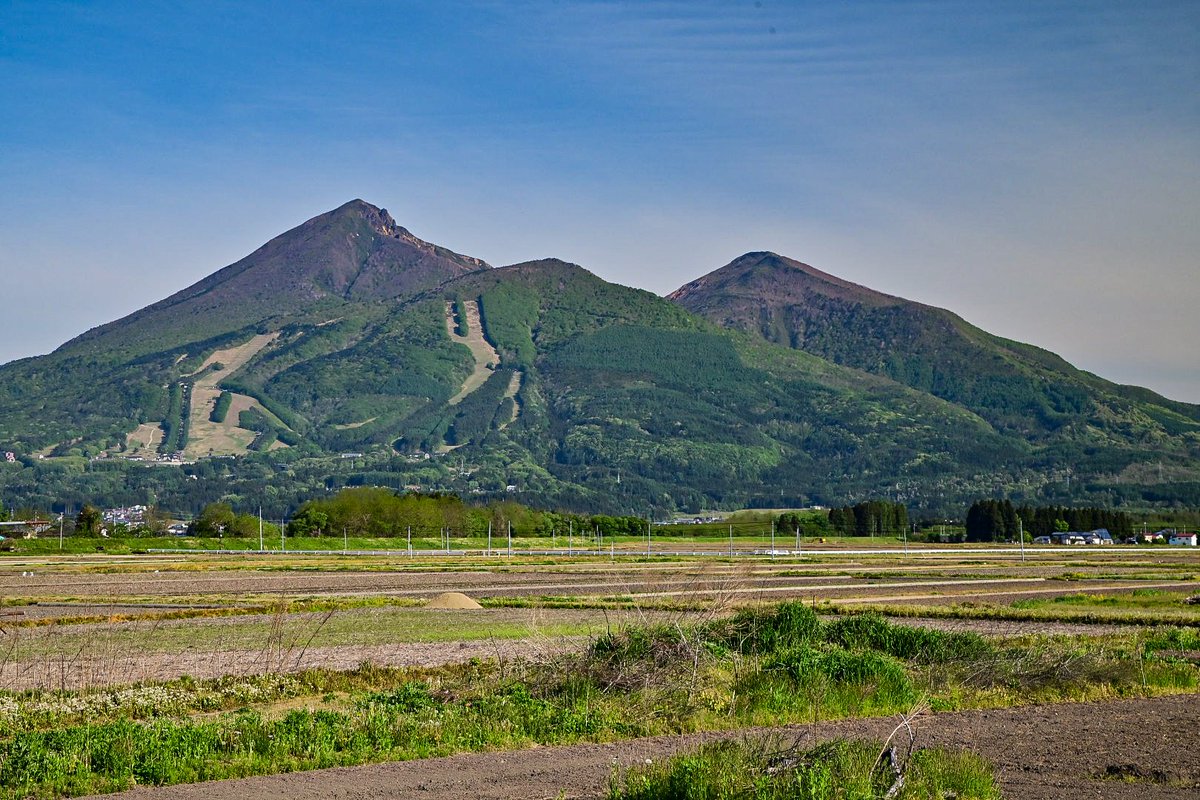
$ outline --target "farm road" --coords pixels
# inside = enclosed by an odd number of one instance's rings
[[[996,766],[1005,800],[1192,800],[1200,795],[1200,766],[1190,746],[1200,735],[1200,699],[1195,694],[1156,698],[932,714],[915,721],[916,745],[972,749],[990,760]],[[603,798],[614,769],[660,759],[718,738],[770,732],[806,748],[835,737],[884,739],[897,727],[897,717],[798,725],[774,730],[648,738],[619,743],[538,748],[324,770],[164,788],[143,788],[104,797],[126,800],[212,800],[229,797],[268,800],[370,800],[414,797],[424,800],[578,798]]]

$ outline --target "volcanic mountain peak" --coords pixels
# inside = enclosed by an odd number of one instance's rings
[[[269,317],[303,312],[319,302],[372,302],[415,294],[464,274],[490,268],[487,262],[423,241],[396,223],[387,211],[357,199],[307,221],[267,242],[249,255],[169,297],[128,316],[92,330],[66,344],[61,350],[104,339],[106,348],[131,354],[174,347],[257,323]]]
[[[478,269],[489,268],[489,264],[481,259],[456,253],[421,239],[404,227],[399,225],[385,208],[377,207],[360,199],[355,199],[332,211],[330,215],[348,214],[360,216],[374,231],[383,236],[438,256],[451,259],[465,266],[472,266]]]
[[[720,296],[722,301],[734,298],[745,300],[761,299],[764,304],[798,303],[813,295],[835,298],[851,303],[879,307],[900,304],[903,300],[842,279],[799,261],[768,251],[757,251],[744,254],[723,267],[683,286],[666,297],[696,312],[708,300]]]

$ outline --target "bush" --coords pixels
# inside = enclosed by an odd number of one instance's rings
[[[714,633],[725,643],[743,653],[764,654],[795,647],[819,640],[821,631],[821,623],[815,611],[799,602],[791,601],[766,609],[759,608],[743,610],[726,623],[719,623]]]
[[[903,665],[896,660],[881,653],[870,651],[851,651],[839,648],[820,650],[809,647],[801,647],[781,653],[766,660],[763,665],[764,671],[783,671],[798,685],[822,682],[869,688],[881,695],[904,704],[913,701],[913,691]]]
[[[895,624],[876,614],[865,614],[841,618],[825,626],[824,638],[827,642],[847,648],[871,649],[902,659],[920,661],[924,663],[942,663],[979,658],[991,652],[992,647],[983,637],[973,633],[948,632]]]

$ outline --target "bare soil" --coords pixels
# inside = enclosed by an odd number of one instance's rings
[[[35,572],[0,570],[0,599],[111,597],[115,601],[138,597],[171,597],[276,595],[281,597],[311,595],[430,597],[445,591],[461,591],[476,598],[542,596],[625,597],[641,603],[699,601],[720,605],[799,598],[840,602],[941,603],[1049,597],[1063,594],[1131,591],[1156,588],[1180,591],[1200,590],[1200,582],[1093,579],[1064,581],[1038,575],[1005,573],[967,577],[928,575],[905,575],[883,578],[839,573],[837,566],[812,574],[724,565],[673,564],[655,570],[637,565],[619,564],[583,569],[561,566],[510,572],[414,570],[410,559],[397,556],[387,562],[396,564],[397,571],[289,571],[244,569],[172,570],[166,561],[161,572],[80,573],[46,565]]]
[[[639,615],[632,612],[606,613],[591,609],[538,610],[534,618],[526,609],[486,609],[454,611],[426,611],[430,614],[470,614],[498,625],[529,624],[530,635],[519,639],[480,638],[443,642],[400,641],[366,644],[334,644],[311,641],[310,634],[319,629],[324,614],[313,612],[278,616],[260,615],[153,622],[129,621],[36,628],[21,633],[0,631],[0,690],[74,690],[176,679],[187,675],[200,680],[230,675],[294,672],[308,668],[353,669],[365,661],[388,666],[437,666],[473,659],[543,659],[556,652],[581,648],[590,636],[554,636],[538,634],[538,626],[554,623],[572,623],[595,632],[623,624],[677,618],[670,615]],[[1118,626],[1041,622],[901,618],[896,623],[947,630],[972,631],[987,636],[1050,635],[1094,635],[1122,630]],[[174,630],[256,624],[262,626],[257,646],[156,648],[153,644],[155,632],[171,637]],[[38,657],[15,659],[5,653],[15,634],[29,640],[43,640]],[[135,647],[113,633],[139,631],[148,638]],[[290,633],[287,637],[274,636],[277,627]]]
[[[187,675],[198,680],[225,676],[299,672],[305,669],[322,667],[339,670],[351,670],[366,662],[382,666],[429,667],[465,662],[474,658],[505,660],[540,658],[556,651],[580,647],[580,640],[572,638],[553,639],[483,640],[425,643],[408,643],[306,647],[300,645],[261,648],[253,650],[191,650],[169,653],[138,653],[118,652],[100,642],[86,657],[77,653],[27,662],[0,662],[0,688],[9,691],[43,690],[48,691],[71,691],[177,679]]]
[[[915,720],[916,746],[974,750],[995,764],[1005,800],[1193,800],[1200,795],[1200,761],[1194,753],[1200,731],[1200,698],[1192,694],[1157,698],[933,714]],[[166,788],[144,788],[109,796],[129,800],[172,797],[205,800],[228,797],[297,800],[401,798],[416,797],[424,800],[578,798],[604,798],[614,771],[668,756],[722,736],[775,735],[806,747],[837,737],[885,739],[897,728],[897,717],[840,721],[767,730],[647,738],[619,743],[537,748],[316,771]]]
[[[483,332],[478,301],[471,300],[464,302],[466,318],[463,322],[467,331],[465,336],[458,335],[455,330],[453,306],[449,301],[446,305],[446,321],[447,331],[453,342],[467,346],[470,350],[475,361],[474,369],[464,382],[458,393],[448,401],[448,405],[456,405],[467,396],[484,384],[500,360],[498,353],[486,339]]]

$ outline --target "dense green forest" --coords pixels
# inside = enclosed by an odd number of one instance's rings
[[[907,531],[909,527],[908,509],[902,504],[877,500],[873,500],[829,510],[830,528],[840,535],[849,536],[897,536]]]
[[[1107,529],[1113,537],[1129,537],[1133,530],[1133,520],[1129,513],[1096,507],[1032,506],[1016,506],[1009,500],[981,500],[972,504],[966,513],[965,524],[967,541],[985,541],[1016,540],[1022,532],[1028,538],[1066,531],[1087,532],[1099,529]]]

